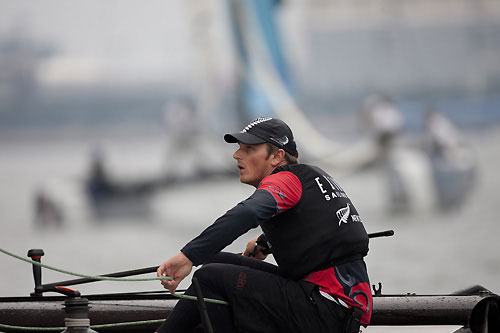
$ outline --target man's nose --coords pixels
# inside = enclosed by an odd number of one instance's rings
[[[241,159],[240,158],[240,153],[239,155],[240,149],[239,149],[233,154],[233,158],[237,160]]]

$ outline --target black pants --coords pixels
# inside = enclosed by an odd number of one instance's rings
[[[302,281],[292,281],[281,276],[277,266],[255,259],[227,253],[219,253],[213,259],[195,272],[194,276],[198,279],[204,297],[228,301],[231,306],[207,303],[207,309],[214,331],[218,333],[233,332],[270,332],[298,332],[326,332],[330,333],[341,332],[345,320],[346,310],[342,307],[320,296],[317,289],[309,283]],[[177,332],[189,332],[200,323],[200,316],[195,301],[180,299],[167,320],[158,328],[158,333]],[[187,289],[186,294],[194,295],[194,290],[192,286]]]

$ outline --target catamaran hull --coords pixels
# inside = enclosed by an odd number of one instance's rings
[[[90,306],[89,317],[91,325],[96,325],[137,321],[156,320],[166,318],[175,305],[177,300],[165,298],[159,298],[155,299],[137,299],[133,300],[121,299],[96,299],[88,301]],[[64,307],[64,297],[45,297],[34,299],[27,299],[13,298],[7,301],[0,301],[0,324],[35,327],[64,327],[64,320],[65,316]],[[101,328],[97,330],[100,332],[110,332],[117,331],[126,333],[131,332],[137,333],[142,332],[152,332],[161,324],[157,323],[151,323],[127,327],[111,328]],[[11,329],[2,329],[8,332],[14,332],[17,330]]]
[[[374,296],[373,314],[371,325],[391,326],[412,325],[447,325],[468,326],[472,315],[481,320],[488,317],[488,313],[483,313],[478,310],[486,302],[494,302],[498,308],[499,302],[499,296],[492,294],[464,296],[458,295],[426,296],[410,295]],[[166,318],[175,305],[177,300],[168,295],[146,295],[144,296],[134,296],[129,298],[97,297],[87,296],[91,306],[89,314],[91,325],[160,319]],[[63,309],[64,297],[54,296],[33,298],[25,297],[0,299],[0,324],[16,325],[36,327],[63,327],[65,314]],[[151,332],[158,327],[158,322],[139,326],[112,328],[100,328],[98,332],[110,332],[114,331],[139,333],[140,332]],[[3,329],[9,333],[15,330]]]

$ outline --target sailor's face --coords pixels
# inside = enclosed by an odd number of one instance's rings
[[[257,187],[263,178],[271,174],[272,170],[274,169],[271,161],[272,159],[268,157],[267,145],[265,144],[250,145],[242,143],[238,143],[240,147],[233,155],[233,158],[237,160],[237,164],[240,174],[240,182]]]

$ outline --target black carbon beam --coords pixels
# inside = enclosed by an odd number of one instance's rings
[[[214,332],[208,314],[202,292],[198,281],[197,278],[193,278],[192,281],[196,293],[197,299],[197,303],[200,314],[201,319],[204,330],[205,333],[212,333]]]

